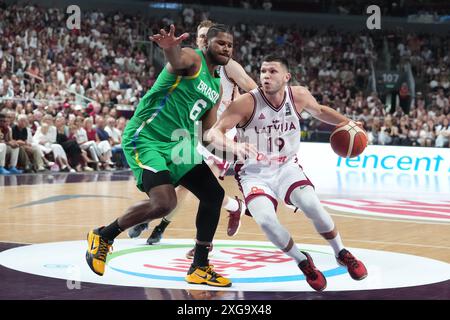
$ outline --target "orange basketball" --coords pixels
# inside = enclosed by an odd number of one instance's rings
[[[352,121],[338,125],[331,134],[330,139],[330,143],[332,148],[335,153],[341,157],[348,158],[352,158],[357,156],[361,154],[367,146],[368,140],[365,130],[358,126]]]

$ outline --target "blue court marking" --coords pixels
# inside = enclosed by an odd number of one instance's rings
[[[305,276],[301,274],[297,275],[293,275],[270,277],[264,277],[242,278],[231,278],[231,281],[235,283],[257,283],[278,282],[301,281],[305,280]],[[111,269],[124,274],[145,278],[158,280],[175,281],[185,281],[184,277],[172,276],[167,276],[134,272],[121,269],[109,266]],[[339,267],[322,272],[325,277],[329,277],[338,276],[347,273],[346,268],[342,267]]]

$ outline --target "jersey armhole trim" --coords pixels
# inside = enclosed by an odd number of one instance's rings
[[[200,74],[202,70],[203,66],[203,60],[199,69],[194,75],[188,76],[183,76],[184,79],[188,79],[189,80],[197,78]]]
[[[232,84],[237,86],[237,83],[230,77],[229,76],[227,73],[226,69],[226,65],[224,66],[223,67],[224,74],[227,80],[232,83]]]
[[[293,95],[292,90],[290,86],[288,86],[288,90],[291,102],[292,102],[294,109],[294,110],[296,114],[300,121],[301,120],[302,120],[301,116],[298,112],[296,107]]]
[[[256,105],[257,105],[256,101],[256,97],[255,97],[253,92],[249,92],[251,95],[253,99],[253,110],[251,116],[248,121],[241,126],[240,127],[238,123],[236,126],[236,127],[241,129],[245,129],[253,119],[256,112]]]

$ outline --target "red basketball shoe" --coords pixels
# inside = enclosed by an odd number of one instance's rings
[[[339,253],[337,258],[336,259],[338,263],[339,264],[346,267],[351,277],[355,280],[361,280],[367,277],[368,273],[366,268],[363,263],[355,258],[348,250],[344,249],[342,249]]]
[[[236,196],[235,198],[238,203],[239,207],[236,211],[228,211],[229,213],[229,218],[227,230],[227,235],[231,237],[232,236],[236,235],[239,230],[241,223],[241,217],[244,212],[246,208],[242,200],[240,199]]]
[[[313,261],[311,257],[307,252],[301,251],[307,258],[307,259],[300,262],[298,266],[304,274],[307,282],[313,289],[317,291],[321,291],[325,289],[327,284],[326,278],[324,276],[321,271],[316,268]]]

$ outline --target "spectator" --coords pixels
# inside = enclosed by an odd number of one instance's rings
[[[192,28],[192,27],[194,23],[194,18],[195,14],[194,10],[190,7],[185,7],[182,12],[183,18],[184,23],[187,28]]]
[[[120,130],[116,128],[116,120],[112,117],[108,117],[107,120],[106,127],[103,129],[109,134],[110,141],[112,148],[113,157],[118,167],[122,168],[124,167],[128,167],[127,161],[126,161],[121,144],[121,134],[122,134]]]
[[[21,174],[23,171],[16,168],[18,160],[19,152],[19,145],[12,137],[12,130],[8,123],[6,116],[2,113],[0,113],[0,174]],[[5,160],[8,155],[9,157],[9,169],[6,169],[6,164]]]
[[[86,163],[83,163],[82,155],[82,151],[79,146],[75,139],[69,139],[68,134],[69,134],[68,129],[65,125],[66,120],[63,116],[58,116],[55,120],[55,125],[57,132],[57,136],[56,140],[58,144],[60,144],[66,153],[70,166],[78,172],[83,171],[81,170],[88,171],[92,171],[92,169],[88,167]]]
[[[61,171],[70,172],[76,172],[70,165],[66,153],[61,145],[57,143],[57,129],[54,124],[54,120],[52,115],[47,114],[42,117],[42,123],[46,123],[48,126],[48,131],[45,135],[53,154],[55,161],[58,165]]]
[[[408,133],[408,136],[412,146],[416,146],[419,145],[418,138],[419,140],[419,133],[418,126],[416,121],[413,121],[411,125],[411,127]]]
[[[97,116],[96,120],[97,124],[95,130],[93,127],[93,122],[91,118],[84,119],[84,128],[88,135],[88,139],[91,141],[95,141],[97,145],[97,149],[99,150],[99,158],[101,162],[101,167],[106,170],[110,171],[113,164],[111,161],[112,154],[111,147],[108,134],[104,130],[104,120],[102,116]]]
[[[368,144],[374,145],[378,145],[379,143],[379,139],[380,125],[377,123],[373,123],[371,130],[368,131]]]
[[[447,117],[443,118],[442,123],[437,125],[435,131],[436,140],[435,141],[435,147],[449,147],[450,129],[449,123],[449,119]]]
[[[262,4],[262,8],[266,11],[271,11],[272,7],[272,2],[269,0],[264,0]]]
[[[60,145],[51,142],[52,133],[53,131],[48,123],[43,123],[36,132],[33,137],[33,141],[34,145],[38,146],[41,152],[41,154],[47,166],[53,171],[75,171],[68,166],[68,161],[64,151]],[[47,159],[47,157],[52,153],[54,162]],[[56,143],[56,137],[55,140]]]
[[[80,148],[88,153],[96,169],[100,169],[100,161],[99,156],[101,153],[97,146],[96,142],[88,139],[87,132],[83,127],[83,123],[84,119],[81,117],[77,117],[74,123],[75,127],[75,131],[74,135],[78,144],[79,144]]]
[[[404,113],[409,113],[410,105],[410,96],[409,89],[406,82],[403,82],[399,90],[398,94],[399,100],[399,104]]]
[[[45,171],[43,157],[38,146],[33,144],[32,133],[30,128],[28,128],[28,117],[24,114],[19,114],[17,124],[12,127],[12,134],[13,138],[24,151],[26,156],[25,163],[25,172],[30,172],[32,168],[32,170],[38,172]],[[29,163],[32,163],[32,167],[31,169]]]
[[[434,133],[430,127],[428,123],[424,123],[421,128],[419,132],[419,137],[417,140],[420,146],[425,147],[429,147],[435,144],[434,143],[435,138]]]
[[[412,142],[409,136],[409,126],[407,125],[405,125],[400,127],[400,131],[398,136],[399,140],[399,145],[406,146],[411,146],[412,144]]]

